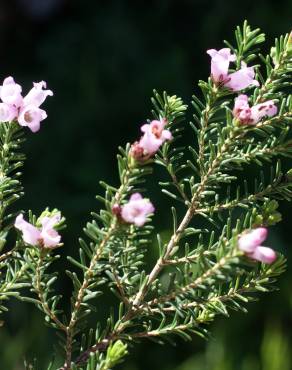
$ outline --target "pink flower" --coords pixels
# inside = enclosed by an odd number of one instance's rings
[[[39,229],[34,226],[23,219],[23,215],[21,214],[16,217],[14,226],[22,232],[23,241],[28,244],[33,245],[38,245],[40,242],[41,238]]]
[[[0,103],[0,122],[10,122],[14,120],[17,116],[18,115],[18,111],[16,107],[12,105],[6,104],[8,103]]]
[[[276,254],[274,250],[268,247],[262,246],[261,243],[266,240],[267,234],[267,229],[262,227],[253,229],[253,230],[244,234],[239,238],[238,243],[238,248],[245,253],[248,257],[261,262],[268,264],[270,264],[274,262],[276,258]]]
[[[129,202],[123,205],[121,211],[121,216],[123,220],[129,223],[134,224],[137,226],[143,226],[145,223],[149,214],[153,213],[155,209],[154,208],[152,204],[148,199],[144,198],[142,198],[141,194],[137,193],[134,193],[130,198]]]
[[[277,114],[277,107],[273,101],[272,100],[268,100],[268,101],[256,105],[251,108],[252,116],[252,118],[255,123],[259,122],[262,118],[266,116],[271,117]]]
[[[15,227],[22,232],[23,241],[28,244],[32,245],[36,245],[46,247],[55,247],[60,243],[61,237],[58,233],[53,227],[60,222],[61,217],[59,213],[51,217],[45,217],[41,218],[40,222],[42,226],[41,228],[37,228],[37,227],[25,221],[22,214],[18,215],[15,221]]]
[[[248,253],[253,252],[255,248],[261,244],[267,237],[268,231],[266,228],[261,227],[254,229],[251,231],[242,235],[239,239],[238,243],[239,249],[243,251]]]
[[[243,61],[241,65],[241,69],[235,72],[230,74],[228,73],[229,67],[230,62],[234,62],[236,59],[236,55],[232,54],[229,48],[224,48],[218,51],[214,49],[211,49],[206,52],[211,56],[211,75],[212,79],[217,85],[221,86],[225,86],[234,91],[239,91],[246,88],[251,85],[259,86],[259,82],[254,79],[255,74],[254,71],[254,67],[248,67]]]
[[[45,89],[46,87],[46,81],[42,81],[37,83],[33,83],[34,86],[29,92],[23,99],[23,105],[25,106],[32,105],[36,107],[39,107],[45,100],[47,96],[53,96],[53,92],[51,90],[43,90],[43,88]]]
[[[260,86],[259,85],[258,81],[254,79],[255,74],[254,69],[254,67],[247,67],[246,63],[242,62],[241,67],[241,69],[235,72],[228,75],[228,80],[224,85],[234,91],[239,91],[244,89],[251,85],[258,86]]]
[[[207,50],[207,55],[208,53],[211,57],[211,74],[213,81],[219,83],[223,82],[227,79],[228,75],[228,71],[230,62],[236,61],[236,57],[233,53],[232,55],[229,48],[224,48],[218,51],[214,49],[211,49]]]
[[[20,85],[15,83],[14,79],[12,77],[8,77],[6,78],[5,78],[2,86],[0,86],[0,97],[3,102],[4,103],[8,104],[13,105],[16,107],[20,107],[22,104],[23,99],[21,93],[22,89]]]
[[[141,131],[145,134],[141,138],[139,142],[135,142],[132,146],[131,150],[131,154],[135,159],[140,160],[146,160],[156,153],[160,147],[166,140],[172,140],[172,135],[170,131],[165,129],[164,128],[167,122],[164,118],[160,120],[154,120],[149,123],[151,124],[145,124],[141,127]]]
[[[20,110],[18,118],[18,122],[21,126],[25,126],[29,127],[32,132],[37,132],[40,128],[40,122],[46,118],[47,118],[47,115],[45,111],[33,105],[26,105],[28,106],[23,106]]]
[[[234,117],[238,119],[241,123],[245,124],[249,124],[253,125],[257,123],[265,116],[270,116],[268,117],[274,116],[277,112],[277,107],[273,101],[271,100],[256,105],[250,108],[248,102],[248,97],[245,95],[239,95],[235,100],[233,112]]]
[[[40,222],[41,222],[42,227],[41,232],[40,234],[43,242],[43,245],[47,247],[53,247],[60,243],[61,237],[58,233],[54,228],[54,226],[60,222],[61,218],[60,214],[58,213],[51,217],[47,217],[47,216],[43,217]]]
[[[239,95],[235,100],[235,102],[233,112],[234,117],[235,117],[242,123],[248,124],[252,122],[251,113],[251,109],[249,106],[248,99],[247,95]]]

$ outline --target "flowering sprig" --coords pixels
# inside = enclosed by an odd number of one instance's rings
[[[274,249],[262,245],[267,236],[267,229],[281,220],[277,200],[292,200],[292,184],[290,172],[282,173],[280,156],[292,157],[291,140],[287,137],[292,120],[292,100],[286,87],[291,81],[291,36],[280,37],[268,57],[263,58],[267,73],[264,77],[259,68],[249,65],[256,57],[257,47],[265,39],[258,29],[253,31],[246,22],[236,30],[236,46],[226,43],[227,48],[208,50],[211,60],[211,74],[209,80],[198,82],[203,94],[193,97],[194,119],[190,126],[196,135],[188,149],[182,139],[189,134],[183,118],[187,107],[179,97],[153,92],[153,118],[141,126],[142,136],[138,141],[121,149],[118,158],[119,186],[114,186],[101,182],[105,190],[104,196],[97,196],[103,207],[100,211],[92,213],[93,220],[87,223],[84,229],[86,237],[80,239],[79,258],[67,257],[73,266],[66,271],[73,285],[70,312],[65,316],[60,296],[53,287],[58,275],[53,272],[53,262],[58,259],[54,248],[60,247],[62,222],[60,212],[46,210],[38,219],[30,213],[28,221],[24,220],[22,211],[12,216],[6,215],[6,210],[22,193],[16,170],[22,163],[22,156],[15,152],[21,143],[22,126],[27,126],[33,131],[37,131],[45,114],[39,107],[52,92],[47,90],[44,82],[36,83],[26,97],[21,97],[22,88],[10,77],[5,80],[0,90],[0,116],[3,122],[0,126],[0,193],[3,201],[0,205],[0,246],[4,251],[0,257],[0,265],[8,271],[0,286],[0,298],[3,302],[12,296],[35,305],[43,312],[49,325],[59,331],[64,352],[63,363],[57,365],[59,369],[68,370],[106,370],[113,367],[127,355],[127,344],[145,338],[164,340],[172,335],[179,335],[188,341],[195,333],[207,338],[208,332],[206,325],[215,319],[217,315],[229,315],[230,310],[246,311],[245,303],[253,300],[256,293],[270,290],[276,278],[285,270],[285,258]],[[152,173],[152,167],[158,163],[167,173],[168,181],[159,182],[164,194],[183,204],[183,210],[175,210],[176,203],[171,207],[172,232],[168,241],[157,235],[157,259],[153,266],[145,266],[145,253],[156,245],[151,241],[155,209],[144,187],[145,177]],[[99,297],[110,290],[120,302],[117,310],[109,310],[106,326],[98,322],[95,337],[92,330],[87,331],[87,316],[94,317],[94,308],[102,303]],[[270,176],[259,170],[254,183],[246,179],[242,185],[236,185],[240,170],[248,171],[250,164],[261,166],[269,162]],[[18,236],[12,249],[6,247],[7,238],[13,231]],[[201,229],[196,221],[204,217],[209,227]],[[230,62],[234,63],[235,70],[230,69]],[[235,209],[240,209],[240,217],[236,214]],[[156,210],[163,206],[155,204]]]
[[[13,77],[8,77],[4,79],[3,84],[0,88],[0,99],[3,101],[0,104],[0,122],[11,122],[15,120],[22,126],[27,126],[33,132],[37,132],[40,128],[40,122],[48,117],[45,111],[39,108],[40,106],[45,100],[47,96],[53,96],[53,92],[50,90],[46,90],[46,82],[42,81],[34,84],[33,88],[29,92],[24,98],[21,94],[23,88],[14,81]]]

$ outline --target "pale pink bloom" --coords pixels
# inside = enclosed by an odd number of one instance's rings
[[[22,214],[19,214],[16,219],[14,226],[22,232],[22,237],[24,242],[31,245],[37,245],[39,244],[41,239],[40,230],[33,225],[24,220]]]
[[[0,122],[10,122],[14,120],[17,116],[18,115],[18,111],[16,107],[12,105],[5,103],[0,103]]]
[[[122,219],[128,223],[134,224],[137,226],[143,226],[147,219],[148,215],[154,212],[154,208],[152,204],[148,199],[144,198],[138,193],[134,193],[130,198],[128,203],[123,205],[121,211],[121,215]]]
[[[42,90],[46,88],[46,84],[45,80],[37,83],[33,83],[34,86],[29,92],[23,99],[23,104],[24,106],[31,105],[38,107],[44,102],[47,96],[53,96],[53,92],[50,90]]]
[[[268,247],[262,246],[261,243],[266,240],[267,234],[267,229],[263,227],[260,227],[244,234],[239,238],[238,243],[238,248],[245,253],[247,257],[268,264],[270,264],[274,262],[276,258],[276,254],[274,250]]]
[[[248,97],[245,95],[239,95],[235,100],[233,112],[234,117],[238,119],[241,123],[253,125],[257,123],[265,116],[272,117],[277,113],[277,107],[273,101],[271,100],[256,105],[250,108],[248,102]]]
[[[242,62],[241,65],[241,69],[235,72],[228,75],[228,80],[224,85],[234,91],[239,91],[244,89],[251,85],[258,86],[260,86],[259,85],[258,81],[254,79],[255,74],[254,69],[254,67],[247,67],[246,63]]]
[[[158,138],[149,131],[146,131],[145,133],[140,140],[138,145],[140,146],[138,147],[143,149],[143,156],[145,157],[149,157],[156,153],[159,149],[163,142],[160,138]]]
[[[235,99],[234,109],[233,107],[233,114],[237,119],[241,121],[241,123],[245,123],[248,124],[252,122],[251,113],[252,115],[251,109],[249,106],[248,99],[247,95],[242,95],[244,94],[240,95]]]
[[[166,140],[172,140],[172,135],[170,131],[164,129],[167,122],[163,119],[160,120],[154,120],[149,123],[151,124],[145,124],[141,127],[141,131],[145,133],[139,141],[139,147],[143,149],[145,156],[150,156],[156,153],[160,147]]]
[[[40,221],[42,226],[41,233],[40,233],[43,243],[46,247],[53,247],[60,243],[61,237],[58,233],[54,228],[54,226],[60,222],[61,218],[60,214],[59,213],[49,217],[45,216]]]
[[[33,105],[29,105],[22,107],[19,112],[18,121],[21,126],[25,126],[29,127],[32,132],[37,132],[40,128],[40,122],[46,118],[47,118],[47,115],[45,111]]]
[[[2,86],[0,86],[0,97],[3,102],[8,104],[13,105],[16,107],[20,107],[22,105],[23,99],[22,95],[21,94],[22,89],[20,85],[16,83],[12,77],[9,77],[5,78]]]
[[[249,257],[256,260],[266,264],[270,264],[274,262],[276,260],[277,256],[274,250],[268,247],[262,246],[258,246],[255,250],[255,251],[250,254],[249,253]]]
[[[217,82],[218,83],[224,83],[228,76],[228,71],[230,62],[236,61],[236,57],[233,53],[232,55],[229,48],[224,48],[218,51],[214,49],[211,49],[207,50],[207,55],[208,53],[211,57],[211,74],[213,81]]]
[[[251,108],[251,110],[252,118],[255,123],[259,122],[262,118],[266,116],[271,117],[277,114],[277,107],[273,101],[272,100],[268,100],[268,101],[256,105]]]
[[[217,85],[221,86],[225,86],[234,91],[239,91],[244,89],[251,85],[259,86],[259,82],[254,79],[255,74],[254,67],[247,67],[246,63],[242,62],[241,65],[241,69],[235,72],[230,74],[228,73],[229,67],[230,62],[234,62],[236,60],[236,56],[232,54],[229,48],[224,48],[218,51],[214,49],[211,49],[206,52],[211,56],[211,75],[212,79]]]
[[[254,251],[256,247],[258,247],[267,237],[268,232],[266,228],[262,227],[257,228],[251,231],[244,234],[240,237],[238,241],[238,248],[244,252],[250,253]]]
[[[23,241],[28,244],[33,245],[37,245],[47,247],[54,247],[60,243],[61,237],[58,233],[54,228],[55,225],[59,223],[61,218],[59,213],[51,217],[43,217],[40,221],[42,227],[38,228],[24,220],[21,213],[16,219],[15,223],[15,227],[22,232]]]

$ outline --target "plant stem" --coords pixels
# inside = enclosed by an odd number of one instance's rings
[[[56,324],[59,329],[65,331],[66,333],[66,326],[61,322],[50,308],[45,298],[42,286],[42,268],[45,254],[41,250],[40,255],[40,256],[37,262],[36,270],[35,283],[36,281],[35,288],[42,307],[45,314],[49,316],[52,321]]]
[[[100,258],[102,256],[103,250],[109,240],[112,236],[117,226],[117,219],[114,217],[112,223],[103,239],[97,248],[96,252],[91,260],[90,264],[84,275],[83,282],[78,292],[77,296],[71,316],[70,322],[66,328],[67,339],[66,344],[66,361],[64,365],[64,369],[71,369],[72,345],[74,334],[74,329],[78,319],[78,314],[87,288],[94,274],[94,269],[97,262]]]

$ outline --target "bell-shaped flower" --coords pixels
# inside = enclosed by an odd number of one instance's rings
[[[164,118],[160,120],[154,120],[149,123],[151,124],[145,124],[141,127],[141,131],[145,134],[141,138],[139,142],[134,144],[131,153],[135,159],[143,158],[141,159],[148,159],[158,151],[160,147],[166,140],[172,140],[172,135],[170,131],[165,129],[164,128],[167,122]]]
[[[234,91],[239,91],[244,89],[252,85],[257,86],[259,86],[259,82],[253,78],[255,77],[254,67],[247,67],[246,63],[242,62],[241,65],[241,69],[235,72],[228,75],[228,80],[224,85]]]
[[[268,100],[268,101],[256,105],[251,108],[251,113],[253,121],[253,122],[257,123],[258,122],[264,117],[272,117],[277,114],[277,107],[273,101],[272,100]]]
[[[27,105],[20,109],[20,110],[18,118],[18,122],[21,126],[25,126],[29,127],[32,132],[37,132],[40,128],[40,122],[46,118],[47,118],[47,115],[45,111],[33,105]]]
[[[11,76],[4,79],[3,84],[0,88],[0,97],[3,103],[4,103],[15,106],[17,108],[21,106],[23,102],[23,98],[21,94],[22,88],[19,84],[15,83],[14,79]]]
[[[261,245],[262,242],[266,240],[268,232],[268,230],[267,229],[263,227],[259,227],[259,228],[254,229],[251,231],[244,234],[240,237],[238,241],[238,245],[239,249],[245,252],[249,253],[254,251],[257,246]]]
[[[125,222],[133,224],[137,226],[143,226],[146,221],[148,216],[155,211],[153,204],[148,199],[144,198],[138,193],[134,193],[130,198],[128,203],[124,204],[121,209],[121,217]]]
[[[17,117],[18,113],[18,109],[13,105],[12,105],[5,103],[0,103],[0,122],[10,122],[12,121]]]
[[[266,116],[271,117],[277,114],[277,107],[272,100],[267,101],[263,103],[257,104],[250,108],[249,106],[248,99],[247,95],[239,95],[235,100],[234,108],[233,109],[233,113],[234,117],[238,119],[241,123],[253,125],[259,122],[262,118]]]
[[[16,217],[14,226],[22,232],[22,237],[24,242],[31,245],[37,245],[40,243],[41,239],[40,231],[38,228],[24,220],[23,215],[21,214]]]
[[[218,51],[214,49],[211,49],[207,50],[207,55],[208,53],[211,57],[211,76],[214,82],[219,83],[224,83],[228,76],[228,71],[230,62],[236,61],[236,57],[233,53],[232,55],[229,48],[223,48]]]
[[[44,217],[40,219],[41,228],[35,226],[24,220],[23,216],[22,214],[18,215],[15,221],[15,227],[22,232],[22,237],[24,242],[31,245],[43,247],[52,248],[56,246],[60,243],[61,237],[58,233],[54,228],[60,221],[61,217],[59,213],[49,217]]]
[[[215,84],[219,86],[224,86],[234,91],[239,91],[244,89],[252,85],[257,86],[259,85],[258,81],[254,79],[255,74],[254,67],[247,67],[246,63],[242,62],[241,65],[241,69],[235,72],[229,74],[228,71],[230,62],[234,62],[236,60],[236,56],[232,54],[229,48],[224,48],[218,51],[214,49],[211,49],[206,52],[211,56],[211,77]]]
[[[54,226],[60,222],[61,218],[60,213],[58,213],[50,217],[43,217],[40,222],[41,222],[42,227],[41,232],[41,237],[43,241],[43,244],[47,247],[53,247],[60,243],[61,237],[58,233],[54,228]]]
[[[248,124],[252,123],[251,112],[252,114],[251,109],[249,106],[248,100],[248,96],[243,94],[238,96],[235,100],[235,102],[233,110],[233,116],[238,119],[241,123]]]
[[[29,92],[23,99],[23,105],[25,106],[32,105],[36,107],[39,107],[45,100],[47,96],[53,96],[53,92],[50,90],[43,90],[46,89],[46,81],[42,81],[37,83],[33,83],[34,86]]]
[[[267,236],[267,228],[260,227],[248,232],[243,234],[238,241],[238,248],[245,253],[246,256],[252,259],[268,264],[270,264],[274,262],[277,256],[274,250],[270,248],[261,245],[265,240]]]

